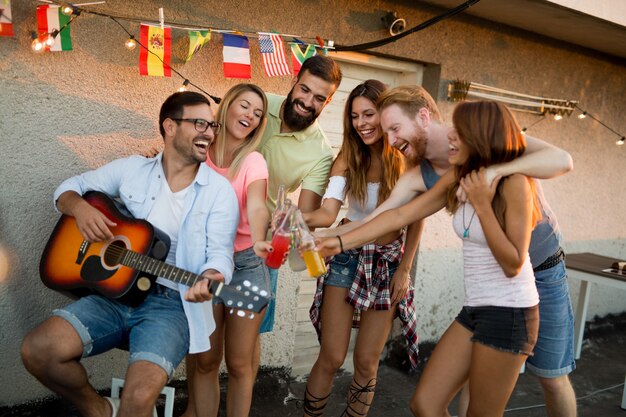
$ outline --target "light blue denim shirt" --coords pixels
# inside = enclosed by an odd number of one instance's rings
[[[186,197],[183,215],[180,226],[176,254],[176,266],[189,271],[199,274],[208,269],[215,269],[224,275],[226,284],[231,281],[234,267],[233,256],[233,244],[239,217],[237,198],[229,182],[202,162],[195,179]],[[74,191],[81,195],[89,191],[100,191],[113,198],[119,198],[129,211],[136,218],[145,219],[151,211],[161,185],[165,179],[162,166],[162,153],[153,158],[134,156],[113,161],[99,168],[68,179],[57,188],[54,194],[55,204],[61,194],[67,191]],[[190,353],[204,352],[210,348],[209,335],[216,329],[212,313],[212,302],[196,303],[189,303],[183,300],[183,306],[189,323],[190,339]],[[179,290],[182,298],[189,287],[179,284]]]

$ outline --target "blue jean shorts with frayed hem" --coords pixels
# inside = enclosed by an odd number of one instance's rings
[[[90,295],[82,298],[62,309],[55,310],[52,314],[66,320],[75,328],[83,344],[83,357],[90,357],[117,348],[129,349],[129,362],[146,361],[156,364],[163,369],[169,378],[187,353],[189,348],[189,332],[187,319],[183,309],[181,297],[178,291],[155,284],[146,299],[138,307],[131,307],[114,300],[98,295]]]
[[[527,360],[527,369],[537,376],[544,378],[554,378],[568,374],[575,369],[574,348],[574,319],[567,279],[565,262],[563,261],[551,268],[541,271],[535,272],[535,278],[540,300],[539,305],[539,330],[537,343],[534,350],[534,356]]]

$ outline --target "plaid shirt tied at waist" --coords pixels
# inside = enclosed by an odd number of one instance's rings
[[[399,238],[385,245],[368,244],[359,249],[346,250],[345,254],[358,255],[358,264],[354,280],[345,301],[354,307],[353,328],[359,328],[360,312],[372,308],[376,310],[387,310],[391,309],[390,284],[392,277],[391,268],[399,264],[403,251],[402,237]],[[397,317],[402,321],[402,332],[407,341],[407,347],[412,369],[417,366],[418,354],[417,320],[414,302],[414,289],[410,282],[407,292],[397,307]],[[325,275],[318,277],[316,293],[310,311],[310,317],[320,340],[321,334],[320,310],[322,304]],[[332,262],[332,257],[327,260],[327,264]]]

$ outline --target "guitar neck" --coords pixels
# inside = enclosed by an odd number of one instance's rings
[[[120,263],[125,266],[160,277],[167,279],[173,282],[182,284],[190,287],[199,281],[205,279],[202,275],[196,274],[139,253],[129,250],[124,249]],[[219,290],[222,286],[221,283],[214,288],[216,281],[211,281],[209,287],[209,292],[215,295],[219,295]]]

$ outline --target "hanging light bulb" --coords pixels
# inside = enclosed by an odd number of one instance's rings
[[[182,86],[177,90],[180,92],[184,92],[188,90],[187,86],[189,85],[189,80],[185,79]]]
[[[59,33],[60,32],[56,29],[55,29],[44,38],[44,42],[45,46],[50,47],[48,48],[52,47],[55,43],[56,38]]]
[[[523,135],[525,135],[527,130],[527,128],[525,127],[519,132]]]
[[[616,145],[620,145],[618,146],[624,145],[625,141],[626,141],[626,137],[622,136],[617,142],[616,140]]]
[[[586,111],[583,111],[582,113],[578,115],[578,118],[580,119],[584,119],[588,116],[587,115]]]
[[[44,51],[45,47],[44,43],[42,42],[36,32],[31,32],[31,36],[33,40],[31,44],[31,49],[32,47],[33,52],[40,53]]]
[[[129,39],[125,42],[125,46],[129,51],[132,50],[136,47],[136,43],[135,39],[133,35],[130,35]]]
[[[559,121],[564,117],[560,114],[556,114],[554,115],[554,119],[555,121]]]
[[[70,3],[66,3],[61,6],[61,11],[64,15],[69,16],[71,16],[75,11],[75,6]]]

